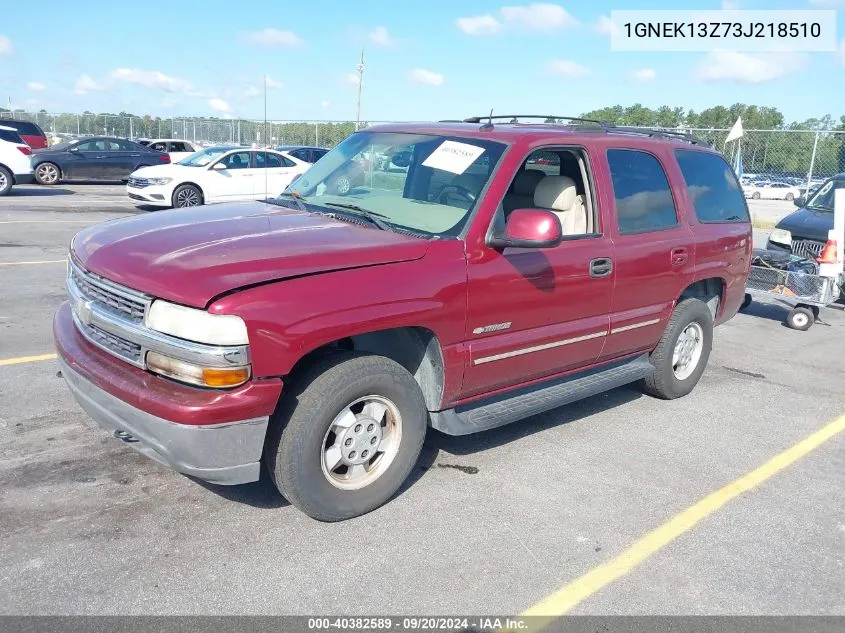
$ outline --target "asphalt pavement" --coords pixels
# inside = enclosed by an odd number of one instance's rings
[[[518,613],[628,549],[650,531],[845,413],[841,376],[845,370],[845,314],[835,308],[821,311],[822,322],[802,333],[784,327],[785,309],[757,303],[717,330],[709,366],[695,392],[677,401],[657,401],[626,387],[475,437],[451,438],[431,430],[413,479],[391,503],[366,516],[336,524],[316,523],[288,504],[267,481],[230,488],[201,483],[167,470],[92,427],[69,394],[53,360],[25,360],[53,352],[50,322],[64,295],[64,257],[70,237],[83,226],[135,212],[116,186],[72,185],[69,194],[21,195],[0,200],[0,439],[0,614],[419,614]],[[584,598],[573,614],[845,614],[845,433],[840,433],[659,547],[629,572]]]

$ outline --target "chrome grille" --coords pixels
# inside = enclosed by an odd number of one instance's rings
[[[70,274],[73,281],[85,299],[99,303],[107,310],[138,323],[142,322],[150,299],[144,295],[110,282],[92,273],[83,270],[71,261]]]
[[[825,243],[820,241],[810,240],[799,240],[792,240],[791,253],[794,255],[807,258],[816,258],[820,256],[821,252],[824,247]]]
[[[105,331],[93,325],[82,324],[77,320],[77,326],[90,341],[102,348],[118,356],[135,364],[140,364],[142,355],[141,346],[121,338]]]
[[[129,187],[136,188],[144,188],[150,185],[148,179],[144,178],[130,177],[127,182]]]

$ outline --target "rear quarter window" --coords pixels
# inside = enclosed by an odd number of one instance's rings
[[[17,132],[9,130],[4,130],[0,129],[0,140],[18,144],[25,144]]]
[[[675,154],[691,199],[697,219],[702,223],[748,222],[750,218],[742,189],[731,167],[721,155],[691,150],[675,150]]]
[[[30,136],[44,136],[44,134],[40,127],[32,122],[15,120],[2,120],[0,124],[8,127],[12,127],[18,130],[19,134]]]

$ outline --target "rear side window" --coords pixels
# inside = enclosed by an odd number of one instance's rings
[[[617,149],[609,149],[607,155],[616,202],[618,226],[621,234],[631,234],[664,230],[678,225],[678,217],[666,174],[657,158],[650,154],[639,150]]]
[[[176,152],[192,152],[192,150],[188,147],[186,143],[182,142],[171,142],[171,151]]]
[[[746,222],[750,220],[743,192],[732,169],[722,156],[710,153],[688,150],[675,150],[675,154],[682,173],[699,222],[706,223]]]

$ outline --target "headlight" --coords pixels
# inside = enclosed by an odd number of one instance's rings
[[[769,237],[769,241],[779,244],[787,246],[791,246],[792,240],[791,232],[783,229],[776,228],[772,230],[772,231]]]
[[[154,185],[165,185],[169,184],[172,180],[172,178],[166,177],[156,177],[152,178],[148,178],[147,180],[149,184]]]
[[[149,308],[144,322],[148,328],[186,340],[214,345],[248,345],[248,338],[246,325],[240,317],[233,315],[215,315],[202,310],[186,307],[156,299]]]
[[[219,388],[236,387],[245,383],[250,377],[250,370],[249,366],[226,368],[213,368],[201,366],[164,355],[150,350],[146,356],[146,366],[152,372],[184,382],[204,387]]]

